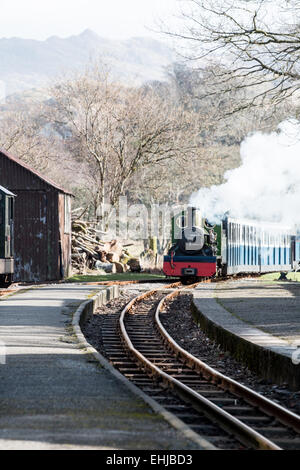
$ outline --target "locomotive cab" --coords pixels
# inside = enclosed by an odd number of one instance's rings
[[[0,287],[8,287],[13,282],[14,266],[14,246],[13,242],[14,222],[14,203],[15,195],[0,185]]]
[[[180,277],[183,282],[189,281],[191,282],[196,281],[200,278],[210,277],[216,275],[217,236],[213,226],[209,224],[207,220],[202,218],[199,210],[191,207],[186,210],[176,215],[172,220],[172,246],[167,256],[164,257],[164,273],[169,277]]]

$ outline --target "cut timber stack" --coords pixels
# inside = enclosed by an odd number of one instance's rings
[[[119,241],[115,240],[108,242],[101,241],[100,235],[103,235],[103,232],[99,232],[95,227],[96,224],[80,220],[73,220],[72,225],[72,266],[74,270],[81,274],[85,274],[89,270],[96,269],[105,273],[123,273],[129,270],[134,271],[142,271],[138,259],[132,259],[126,249]]]

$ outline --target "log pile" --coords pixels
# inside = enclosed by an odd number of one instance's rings
[[[123,273],[128,271],[135,272],[140,272],[141,268],[139,260],[135,258],[131,258],[127,250],[128,245],[123,246],[118,240],[113,240],[108,242],[100,240],[104,233],[100,232],[96,229],[96,224],[80,220],[72,220],[72,264],[73,270],[80,274],[85,274],[88,270],[92,270],[96,269],[100,273]]]

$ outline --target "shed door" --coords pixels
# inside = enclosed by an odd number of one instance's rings
[[[22,192],[18,197],[16,201],[15,212],[15,223],[16,221],[15,234],[16,270],[17,279],[27,282],[37,282],[47,280],[51,253],[51,242],[49,238],[48,230],[51,226],[48,219],[47,212],[47,208],[48,202],[47,193],[37,191]]]

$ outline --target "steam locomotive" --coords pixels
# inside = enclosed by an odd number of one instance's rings
[[[203,278],[219,276],[236,275],[242,273],[263,273],[296,270],[300,269],[300,236],[294,233],[291,229],[280,224],[259,222],[232,218],[228,216],[224,217],[220,224],[212,225],[203,217],[198,209],[190,207],[172,218],[172,246],[164,260],[163,270],[166,276],[180,278],[184,283]]]
[[[13,255],[14,251],[13,242],[13,232],[14,210],[14,203],[15,195],[0,185],[0,287],[7,288],[13,282],[14,266],[14,259]]]

